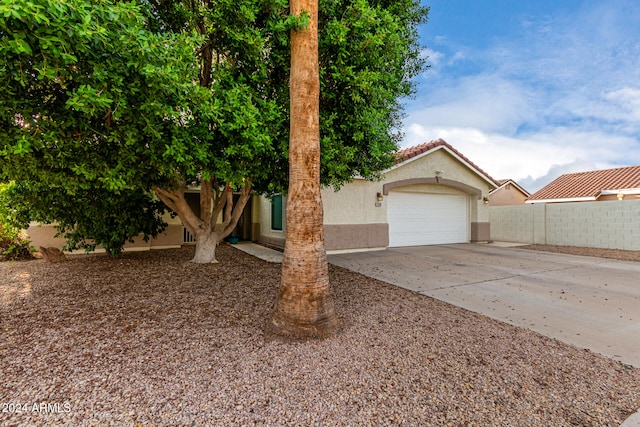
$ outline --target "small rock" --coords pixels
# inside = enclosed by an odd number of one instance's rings
[[[39,251],[47,262],[51,262],[53,263],[58,262],[62,262],[67,260],[66,255],[57,248],[51,247],[47,248],[43,247],[39,247]]]

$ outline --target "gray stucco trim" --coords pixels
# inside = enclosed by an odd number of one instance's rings
[[[371,248],[387,247],[389,243],[389,226],[385,223],[375,223],[373,224],[325,224],[324,228],[325,246],[326,250],[366,249]]]
[[[478,199],[482,199],[482,190],[461,182],[449,179],[438,177],[433,177],[431,178],[414,178],[401,180],[387,183],[383,185],[383,194],[388,195],[390,190],[401,187],[423,184],[434,184],[447,186],[461,190],[469,194],[475,195]]]
[[[375,223],[373,224],[326,224],[323,226],[324,232],[325,250],[340,250],[376,248],[387,247],[389,243],[389,228],[387,223]],[[268,246],[280,248],[284,248],[286,239],[284,234],[280,237],[260,235],[257,241]]]
[[[269,246],[274,246],[272,247],[283,249],[285,246],[285,240],[286,240],[284,235],[280,238],[269,236],[263,235],[259,235],[261,236],[257,239],[258,243],[260,243]]]
[[[484,242],[490,240],[490,222],[471,222],[471,242]]]

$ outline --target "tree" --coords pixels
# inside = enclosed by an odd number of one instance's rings
[[[195,51],[199,66],[197,84],[211,92],[216,114],[209,120],[206,115],[195,115],[197,126],[193,128],[196,147],[179,145],[176,149],[186,153],[196,150],[199,154],[195,162],[180,168],[180,173],[173,176],[170,186],[155,186],[154,190],[158,197],[179,215],[183,223],[196,238],[195,262],[215,262],[215,247],[235,228],[252,191],[267,192],[279,187],[285,173],[277,138],[286,116],[278,106],[278,97],[273,96],[274,84],[269,81],[270,59],[274,55],[267,42],[278,39],[278,34],[286,30],[287,18],[279,15],[281,4],[254,0],[230,1],[140,1],[147,14],[149,28],[164,32],[196,32],[201,40]],[[200,206],[198,215],[185,200],[185,193],[189,182],[200,188]],[[234,199],[234,192],[240,196]]]
[[[308,24],[303,28],[291,30],[290,124],[289,167],[289,181],[288,202],[286,214],[287,232],[279,294],[268,328],[273,332],[281,335],[297,337],[318,337],[330,335],[336,331],[339,325],[330,291],[327,259],[324,245],[323,228],[323,210],[320,189],[320,135],[319,112],[320,84],[318,61],[318,0],[291,0],[291,14],[296,15],[309,14]]]
[[[287,187],[289,42],[288,31],[305,23],[290,15],[285,0],[191,1],[140,0],[138,6],[123,2],[71,0],[20,0],[0,3],[0,178],[57,185],[71,195],[79,189],[101,188],[115,193],[126,190],[150,189],[179,216],[198,241],[194,262],[215,261],[215,245],[234,228],[250,192],[274,193]],[[411,79],[422,67],[417,44],[416,26],[426,18],[426,10],[413,0],[394,0],[390,2],[335,0],[327,3],[320,15],[321,101],[321,183],[337,186],[357,176],[371,178],[394,161],[401,107],[399,99],[412,93]],[[191,184],[201,189],[200,215],[196,215],[185,202],[184,191]],[[233,204],[232,192],[240,192],[239,202]]]
[[[241,187],[240,205],[248,199],[252,178],[266,175],[258,169],[260,153],[270,150],[270,136],[262,131],[262,117],[267,117],[274,108],[248,90],[242,80],[226,76],[234,70],[225,60],[214,75],[199,73],[199,58],[193,53],[204,39],[189,32],[178,34],[169,31],[153,32],[145,28],[147,23],[138,7],[130,3],[70,1],[65,3],[43,0],[37,2],[13,2],[0,5],[0,49],[2,53],[0,75],[6,83],[1,102],[2,172],[4,177],[27,183],[43,183],[62,190],[57,195],[73,197],[81,191],[109,191],[111,196],[154,188],[157,195],[180,215],[185,225],[195,234],[199,244],[194,260],[201,262],[215,260],[215,243],[232,229],[242,209],[232,209],[232,190]],[[198,218],[189,210],[184,210],[184,187],[193,181],[201,186],[203,218]],[[223,229],[216,227],[217,214],[224,209]]]
[[[321,100],[318,46],[318,0],[291,0],[291,12],[294,16],[309,13],[308,26],[291,30],[289,185],[287,212],[287,234],[280,287],[272,318],[266,327],[275,334],[298,338],[330,336],[340,327],[331,295],[323,232],[323,210],[321,196],[320,128],[321,104],[325,106],[328,133],[324,139],[334,150],[325,150],[325,165],[349,165],[352,156],[365,154],[348,148],[364,147],[358,141],[365,140],[367,150],[381,149],[382,154],[373,157],[378,163],[369,164],[365,175],[379,171],[389,159],[385,157],[393,139],[388,138],[390,129],[398,118],[398,89],[402,87],[406,94],[410,94],[410,84],[405,80],[406,75],[385,75],[386,62],[377,73],[374,66],[350,67],[345,43],[350,27],[330,14],[325,30],[328,35],[326,45],[336,44],[338,49],[327,49],[325,83],[329,87],[333,83],[337,90],[342,84],[352,98],[344,103],[343,93],[331,91]],[[369,24],[376,20],[378,14],[366,2],[356,1],[352,7],[347,7],[342,16],[358,16],[357,12],[366,13]],[[363,120],[354,120],[347,126],[337,125],[337,111],[331,107],[344,105],[358,108],[352,112]],[[363,51],[367,52],[366,45],[380,43],[379,47],[384,47],[385,37],[377,37],[375,33],[353,34],[364,42]],[[382,78],[393,80],[391,91],[372,91],[370,86]],[[328,180],[338,187],[346,177],[329,173]],[[380,125],[378,132],[364,127],[354,134],[353,129],[364,123]],[[399,67],[395,72],[419,69],[418,63],[405,59],[405,64],[415,64],[408,67]],[[359,103],[368,99],[367,92],[381,95],[373,105]],[[351,146],[340,144],[344,141],[357,142]],[[359,62],[368,62],[362,56],[358,56]]]
[[[410,96],[413,90],[411,78],[424,68],[417,42],[417,26],[426,20],[427,10],[414,0],[377,1],[355,0],[335,0],[324,3],[319,24],[322,28],[321,55],[323,89],[321,94],[322,156],[320,180],[322,184],[337,187],[357,176],[375,178],[378,172],[392,164],[400,135],[401,97]],[[191,27],[205,39],[198,51],[200,58],[200,85],[213,87],[226,80],[221,76],[234,75],[232,83],[243,82],[243,90],[263,101],[254,117],[261,121],[261,130],[271,137],[271,151],[259,153],[249,161],[260,164],[260,170],[244,170],[245,182],[240,200],[224,217],[232,221],[213,224],[218,215],[197,218],[190,210],[178,185],[171,194],[162,191],[156,191],[161,198],[177,211],[187,226],[191,217],[195,231],[204,230],[202,237],[215,236],[202,246],[210,246],[232,228],[244,205],[250,184],[258,192],[282,191],[287,187],[286,163],[289,139],[285,107],[290,102],[287,87],[290,45],[285,30],[298,28],[304,22],[304,15],[289,14],[286,2],[275,0],[271,2],[255,1],[179,2],[158,0],[145,2],[153,27],[180,31]],[[216,212],[222,209],[217,200],[225,200],[225,196],[217,193],[221,187],[214,184],[213,199],[201,198],[201,212],[209,212],[209,206],[216,206]]]
[[[321,183],[336,187],[356,176],[372,179],[378,178],[378,172],[390,167],[395,161],[395,154],[401,137],[402,102],[414,93],[414,77],[426,69],[418,39],[417,27],[426,21],[429,10],[414,0],[323,0],[319,12],[319,46],[321,87],[320,108],[321,140]]]

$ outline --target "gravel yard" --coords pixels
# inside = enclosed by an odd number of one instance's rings
[[[293,425],[360,426],[617,426],[640,406],[640,370],[560,342],[331,265],[331,276],[337,311],[344,325],[341,333],[331,339],[301,343],[266,342],[262,332],[277,293],[281,266],[259,260],[224,244],[218,249],[219,264],[199,265],[189,264],[194,249],[125,253],[119,261],[100,255],[72,256],[68,262],[54,264],[41,261],[0,262],[0,426],[136,426]]]

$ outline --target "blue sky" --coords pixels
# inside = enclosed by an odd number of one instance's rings
[[[636,0],[422,0],[430,9],[429,22],[419,30],[431,68],[418,78],[418,92],[415,98],[407,101],[403,148],[442,137],[496,179],[513,178],[532,193],[564,173],[634,165],[640,165],[640,1]]]

